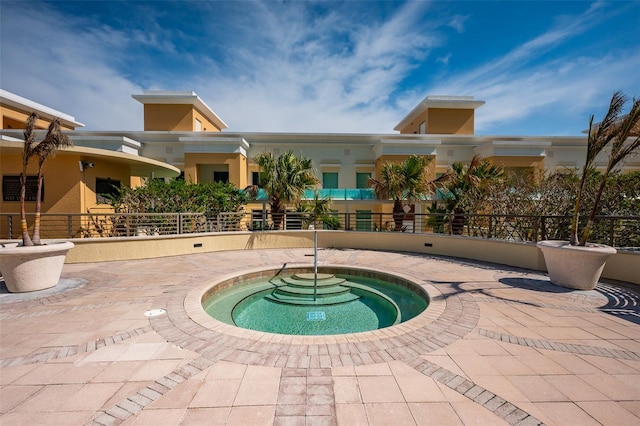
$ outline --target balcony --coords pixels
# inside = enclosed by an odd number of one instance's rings
[[[356,200],[375,200],[376,196],[373,190],[369,188],[341,188],[337,189],[322,189],[318,190],[319,194],[321,198],[330,197],[333,201]],[[259,189],[259,191],[256,200],[261,201],[265,201],[269,199],[266,193],[263,189]],[[302,200],[312,200],[314,197],[314,190],[306,190]]]

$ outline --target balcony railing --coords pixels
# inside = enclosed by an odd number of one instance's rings
[[[376,196],[373,190],[369,188],[342,188],[338,189],[321,189],[317,190],[321,198],[325,198],[328,197],[335,201],[348,200],[375,200]],[[255,199],[258,201],[264,201],[268,200],[268,195],[263,189],[259,189]],[[314,190],[306,190],[302,198],[304,200],[312,200],[314,197]]]
[[[89,214],[42,214],[41,237],[48,239],[111,237],[140,237],[152,235],[169,235],[208,232],[289,230],[309,229],[313,226],[317,229],[336,229],[372,232],[397,232],[446,234],[480,238],[527,242],[533,242],[549,239],[568,240],[571,218],[567,216],[487,215],[463,215],[407,214],[397,218],[397,225],[392,214],[366,212],[348,213],[334,213],[328,220],[314,220],[308,213],[288,212],[274,217],[266,211],[220,213],[216,218],[208,218],[198,213],[153,214],[149,213],[133,214],[111,213]],[[596,221],[590,241],[606,244],[620,248],[640,249],[640,216],[598,216]],[[19,214],[0,213],[0,239],[20,239],[20,223]],[[33,224],[33,215],[29,215],[28,223]]]

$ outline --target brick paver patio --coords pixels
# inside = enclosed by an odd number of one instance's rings
[[[62,282],[55,288],[36,294],[0,294],[0,422],[4,425],[112,425],[226,424],[231,425],[451,425],[461,424],[640,425],[640,297],[629,288],[602,283],[594,291],[572,291],[553,286],[544,274],[498,266],[416,254],[327,249],[319,251],[319,264],[366,267],[406,277],[425,287],[433,301],[426,313],[408,322],[386,329],[349,335],[308,337],[275,335],[217,325],[199,309],[199,294],[213,282],[259,268],[311,264],[310,249],[235,251],[137,261],[65,265]],[[156,316],[145,316],[145,312],[158,309],[167,311]]]

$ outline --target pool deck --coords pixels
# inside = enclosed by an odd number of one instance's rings
[[[629,289],[603,282],[594,291],[571,291],[552,285],[545,274],[508,267],[417,254],[329,249],[319,250],[319,264],[366,267],[411,278],[426,289],[433,299],[432,309],[405,324],[377,331],[350,335],[306,337],[268,334],[218,325],[200,312],[196,302],[205,284],[253,269],[312,264],[312,249],[233,251],[133,261],[65,265],[58,287],[35,294],[0,294],[0,424],[7,425],[148,425],[423,425],[518,425],[640,425],[640,297]],[[144,316],[149,310],[167,310],[155,316]]]

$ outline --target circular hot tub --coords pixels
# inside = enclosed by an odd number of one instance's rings
[[[322,267],[316,274],[312,268],[301,268],[266,270],[232,278],[216,285],[206,291],[202,299],[202,308],[213,318],[230,325],[247,329],[272,333],[296,335],[327,335],[363,332],[389,327],[410,320],[425,310],[429,304],[429,295],[418,285],[400,277],[370,270],[338,267]]]

